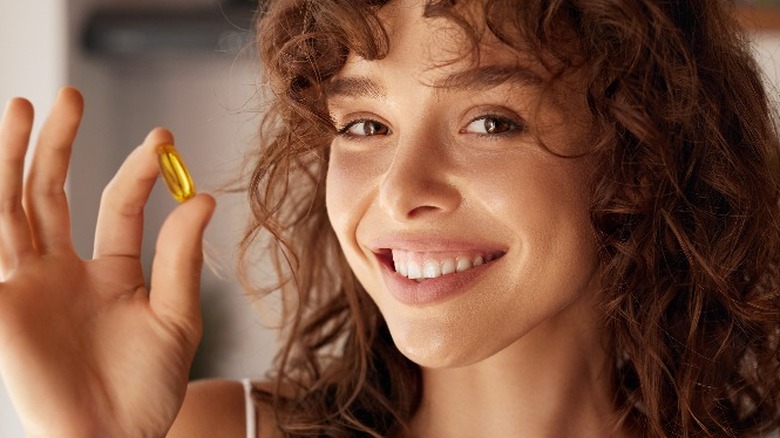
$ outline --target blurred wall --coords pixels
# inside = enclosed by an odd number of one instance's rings
[[[777,32],[766,32],[755,33],[755,48],[756,58],[766,77],[766,81],[772,88],[769,93],[778,108],[780,108],[780,28]]]

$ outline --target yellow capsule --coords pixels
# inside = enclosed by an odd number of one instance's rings
[[[164,144],[157,147],[157,151],[159,160],[159,166],[163,177],[170,192],[175,199],[181,203],[195,196],[196,192],[193,180],[182,158],[174,146],[169,144]]]

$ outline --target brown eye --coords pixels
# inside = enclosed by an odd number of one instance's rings
[[[517,131],[522,129],[522,126],[518,123],[508,118],[495,116],[481,116],[471,121],[463,131],[467,133],[471,133],[485,135],[498,135]]]
[[[384,124],[371,120],[359,120],[349,124],[339,131],[340,134],[344,134],[349,136],[364,137],[382,135],[388,135],[390,132],[389,128]]]

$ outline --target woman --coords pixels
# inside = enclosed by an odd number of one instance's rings
[[[261,17],[259,44],[275,99],[263,126],[265,135],[249,190],[255,221],[242,245],[245,256],[266,230],[277,239],[276,259],[289,323],[271,382],[255,386],[260,436],[759,436],[778,427],[778,214],[777,137],[760,77],[729,9],[721,2],[595,1],[319,1],[274,1]],[[65,89],[44,129],[24,191],[19,182],[29,123],[29,103],[12,101],[3,122],[3,273],[0,297],[3,372],[26,427],[34,434],[159,436],[171,427],[169,436],[242,436],[248,430],[241,384],[216,380],[190,385],[183,403],[186,373],[200,330],[196,295],[200,248],[197,240],[214,204],[203,194],[176,209],[161,230],[149,296],[137,263],[141,210],[154,177],[153,147],[174,139],[158,129],[131,155],[105,193],[96,235],[96,261],[80,262],[68,251],[66,208],[61,188],[81,103],[76,91]],[[53,273],[44,280],[30,274],[33,267]]]

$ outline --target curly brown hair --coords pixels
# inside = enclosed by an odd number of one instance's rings
[[[536,55],[541,60],[555,59],[561,70],[580,69],[587,78],[587,99],[600,136],[591,149],[599,164],[591,205],[591,222],[598,235],[601,253],[603,321],[611,335],[616,409],[649,437],[755,436],[780,426],[780,291],[778,287],[780,238],[778,139],[767,94],[746,37],[734,18],[733,6],[723,0],[482,0],[484,25],[509,48]],[[275,389],[258,395],[274,406],[279,427],[287,436],[386,436],[402,434],[420,402],[420,369],[395,349],[381,314],[350,271],[326,216],[324,187],[329,145],[335,133],[326,109],[323,87],[353,53],[371,61],[387,54],[389,41],[376,12],[389,0],[274,0],[258,16],[258,42],[266,76],[275,95],[262,124],[262,139],[248,191],[254,220],[240,247],[245,261],[262,236],[270,233],[287,318],[286,341],[276,360]],[[428,0],[425,15],[448,17],[476,37],[470,17],[458,11],[464,0]]]

